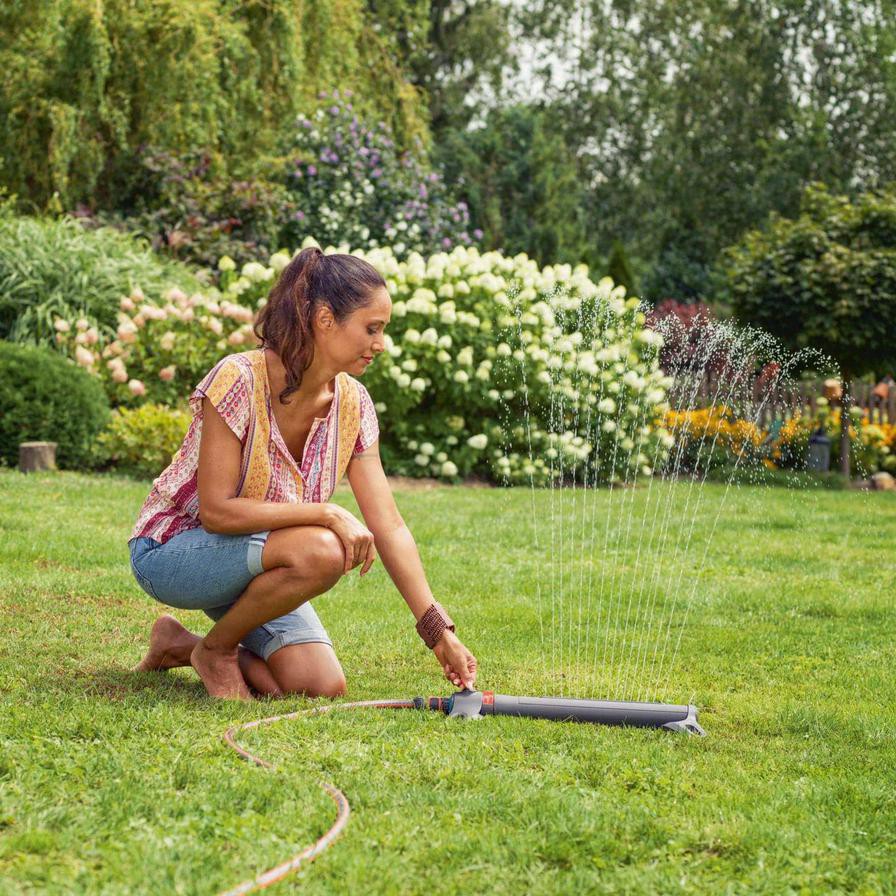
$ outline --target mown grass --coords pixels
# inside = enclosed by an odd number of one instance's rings
[[[707,487],[685,513],[685,485],[651,493],[676,507],[662,541],[647,491],[597,495],[597,551],[584,558],[569,526],[562,574],[559,542],[550,543],[550,517],[574,519],[576,495],[461,488],[398,492],[399,505],[417,539],[434,591],[458,621],[459,633],[480,660],[479,687],[505,693],[611,695],[630,645],[652,617],[635,614],[632,629],[604,640],[620,649],[611,665],[601,649],[573,653],[579,584],[618,573],[612,592],[621,607],[655,576],[657,613],[682,598],[669,630],[683,636],[675,665],[657,696],[699,704],[705,739],[654,731],[495,718],[466,723],[415,711],[356,710],[283,723],[243,737],[247,746],[279,765],[273,773],[244,764],[219,739],[230,723],[314,705],[299,699],[240,705],[210,702],[192,671],[132,674],[159,606],[138,589],[129,572],[125,542],[149,483],[106,476],[0,473],[0,893],[215,893],[288,857],[330,827],[335,809],[317,782],[330,779],[348,795],[353,812],[344,836],[305,870],[277,886],[282,893],[478,893],[891,893],[896,879],[896,765],[893,580],[896,503],[891,495]],[[413,628],[411,616],[379,563],[368,578],[349,577],[315,603],[346,669],[350,701],[451,692]],[[567,575],[566,652],[561,663],[553,638],[542,644],[542,623],[549,618],[549,581]],[[211,624],[201,613],[174,613],[197,631]],[[353,508],[350,492],[339,491],[337,500]]]

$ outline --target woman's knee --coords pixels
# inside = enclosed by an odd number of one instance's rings
[[[311,574],[319,578],[329,587],[340,578],[344,570],[345,555],[341,540],[331,529],[318,526],[303,526],[276,530],[269,535],[263,554],[263,564],[266,570],[278,567],[287,567],[304,576]]]
[[[335,697],[344,696],[347,690],[346,680],[341,666],[331,646],[320,643],[310,643],[299,645],[291,645],[280,649],[271,654],[268,660],[268,665],[277,683],[285,694],[295,694],[310,697]]]

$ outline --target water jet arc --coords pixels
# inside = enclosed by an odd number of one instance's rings
[[[488,715],[506,715],[555,720],[641,727],[653,727],[705,736],[705,732],[697,721],[696,706],[636,702],[600,701],[566,698],[532,697],[503,695],[489,691],[481,692],[464,689],[447,698],[438,697],[414,698],[414,706],[440,711],[451,717],[482,718]]]

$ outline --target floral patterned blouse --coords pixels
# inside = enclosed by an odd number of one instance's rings
[[[193,419],[181,446],[168,467],[154,481],[128,540],[145,535],[163,544],[182,531],[199,527],[197,475],[202,422],[202,400],[206,396],[241,442],[241,469],[237,496],[273,502],[316,503],[328,501],[352,457],[366,450],[379,436],[378,418],[368,391],[359,381],[344,373],[337,375],[334,396],[327,417],[314,419],[299,463],[291,454],[280,434],[273,411],[263,348],[228,355],[214,366],[191,393],[189,401]]]

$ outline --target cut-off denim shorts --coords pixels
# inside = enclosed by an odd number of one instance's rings
[[[175,608],[202,611],[213,620],[221,618],[255,577],[263,573],[262,554],[269,531],[246,535],[212,534],[200,527],[180,532],[163,544],[149,537],[137,537],[128,541],[131,569],[138,584],[147,594],[159,602]],[[306,601],[293,611],[269,621],[250,631],[241,641],[244,646],[266,661],[276,650],[288,645],[316,642],[334,645],[310,602]]]

